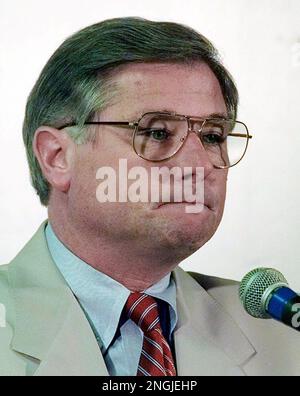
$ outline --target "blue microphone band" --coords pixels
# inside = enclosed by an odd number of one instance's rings
[[[300,296],[288,287],[281,287],[272,292],[272,295],[268,303],[267,309],[266,309],[270,316],[274,318],[299,331],[300,331]]]

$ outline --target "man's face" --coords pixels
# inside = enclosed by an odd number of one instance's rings
[[[96,143],[81,145],[77,149],[69,193],[69,213],[75,223],[91,235],[104,238],[108,241],[127,241],[129,245],[145,254],[156,250],[159,257],[163,250],[179,259],[183,259],[195,251],[211,238],[218,226],[222,216],[225,200],[227,171],[214,168],[210,162],[199,138],[194,132],[189,134],[181,150],[173,157],[158,163],[147,161],[136,155],[132,148],[132,130],[121,127],[100,125],[96,127],[97,135]],[[117,87],[117,92],[113,103],[100,113],[100,121],[135,121],[145,112],[169,110],[178,114],[206,117],[217,113],[227,115],[226,107],[217,78],[205,63],[197,63],[192,66],[175,64],[149,63],[125,65],[115,73],[112,78]],[[158,207],[150,202],[111,202],[99,203],[96,197],[96,191],[101,181],[96,179],[97,170],[101,167],[112,167],[118,176],[119,159],[126,159],[128,170],[135,166],[144,167],[150,176],[151,167],[165,166],[169,168],[200,167],[204,168],[204,209],[198,213],[186,213],[186,203],[169,203]]]

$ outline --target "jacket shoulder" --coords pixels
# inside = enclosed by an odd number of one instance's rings
[[[9,278],[9,271],[10,265],[6,264],[7,265],[1,265],[0,268],[0,306],[3,312],[5,308],[5,319],[6,323],[8,318],[8,313],[12,311],[13,305],[13,300],[12,296],[10,283]],[[2,316],[2,323],[3,321],[3,314]],[[1,316],[0,319],[1,321]]]
[[[243,308],[239,300],[238,292],[240,283],[237,281],[229,279],[206,275],[194,272],[188,272],[189,275],[214,299],[227,311],[235,316],[240,314],[250,316],[245,313]]]
[[[248,375],[300,375],[300,362],[299,358],[300,344],[299,333],[285,325],[272,319],[260,319],[250,316],[244,309],[239,299],[239,282],[232,280],[204,275],[189,271],[189,275],[193,277],[222,308],[232,319],[239,327],[252,345],[256,351],[256,356],[247,364],[245,368]]]
[[[233,286],[237,287],[239,286],[239,282],[234,280],[223,278],[212,276],[206,275],[199,273],[188,271],[188,274],[194,278],[205,290],[209,291],[210,289],[227,286]]]
[[[7,301],[9,288],[8,275],[8,265],[0,265],[0,303],[4,304],[5,301]]]
[[[13,328],[14,314],[13,299],[11,296],[11,290],[9,280],[9,265],[1,265],[0,268],[0,349],[1,353],[0,366],[0,376],[12,376],[17,375],[21,372],[25,372],[25,366],[21,357],[18,357],[15,352],[11,348],[11,344],[13,336]]]

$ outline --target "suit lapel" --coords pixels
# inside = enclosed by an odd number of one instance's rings
[[[250,358],[255,355],[255,350],[241,330],[234,321],[208,293],[192,278],[187,273],[178,267],[173,273],[177,288],[177,307],[179,320],[174,333],[177,366],[179,375],[245,375],[241,367]]]
[[[38,231],[14,260],[9,267],[9,277],[15,304],[15,321],[12,345],[13,350],[34,359],[39,363],[34,375],[108,375],[104,360],[92,330],[83,312],[51,258],[44,235],[45,222],[41,226]]]
[[[55,376],[63,375],[66,376],[94,376],[109,375],[99,347],[88,322],[78,303],[75,300],[70,306],[68,310],[67,315],[63,323],[49,348],[47,356],[42,361],[34,375],[40,376],[48,375]]]

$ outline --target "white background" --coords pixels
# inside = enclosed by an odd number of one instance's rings
[[[208,37],[219,49],[225,63],[235,78],[240,92],[241,100],[239,118],[247,123],[254,137],[246,157],[239,165],[230,171],[227,201],[224,218],[219,230],[210,242],[183,263],[184,268],[223,277],[238,279],[250,269],[259,266],[272,266],[282,271],[293,287],[300,290],[300,242],[299,238],[300,220],[300,154],[300,114],[299,110],[300,78],[300,0],[292,0],[117,0],[53,0],[49,1],[33,0],[0,0],[0,112],[0,264],[11,260],[33,233],[46,216],[46,209],[41,207],[29,182],[29,176],[21,134],[26,98],[42,68],[52,53],[66,37],[83,27],[107,18],[122,16],[139,16],[151,19],[181,22],[189,25]]]

